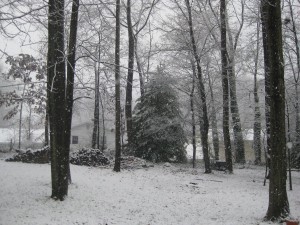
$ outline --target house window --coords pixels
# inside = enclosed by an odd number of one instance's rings
[[[72,136],[72,144],[78,144],[78,136]]]

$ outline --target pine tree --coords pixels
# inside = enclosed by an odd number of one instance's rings
[[[135,156],[150,160],[161,161],[166,162],[171,161],[182,162],[186,161],[186,153],[184,145],[187,141],[181,123],[181,113],[180,111],[176,93],[172,88],[170,79],[166,78],[161,67],[158,68],[158,73],[148,82],[143,98],[139,99],[134,111],[133,120],[133,147]]]

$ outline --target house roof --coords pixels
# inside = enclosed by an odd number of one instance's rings
[[[86,129],[92,129],[94,125],[92,121],[90,122],[85,122],[74,125],[73,125],[71,129],[73,130],[74,129],[79,129],[85,126],[88,128]],[[110,120],[105,120],[105,130],[111,130],[113,127],[114,130],[114,125],[112,128],[112,125],[110,125],[114,122]],[[100,122],[100,129],[102,129],[102,122]]]
[[[85,122],[83,123],[82,123],[72,126],[71,130],[72,129],[77,129],[85,126],[89,127],[93,127],[93,123],[91,122]]]

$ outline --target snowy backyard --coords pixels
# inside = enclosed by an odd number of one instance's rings
[[[4,162],[3,157],[0,161],[0,224],[5,225],[47,224],[52,225],[71,224],[102,225],[106,224],[131,225],[141,224],[162,225],[174,224],[179,225],[258,225],[272,224],[262,221],[268,207],[268,185],[263,186],[264,174],[264,167],[248,166],[244,169],[235,168],[233,176],[217,170],[212,174],[203,174],[203,169],[193,169],[188,165],[172,164],[167,167],[163,164],[156,164],[152,167],[129,170],[124,170],[120,173],[113,172],[111,168],[96,168],[71,165],[73,184],[70,185],[68,198],[63,202],[51,200],[50,164],[30,164],[15,162]],[[291,217],[300,220],[300,172],[293,172],[293,191],[288,191],[291,213]]]

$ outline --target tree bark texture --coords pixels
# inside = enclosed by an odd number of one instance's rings
[[[260,27],[260,23],[261,22],[257,21],[257,35],[256,52],[254,66],[254,85],[253,89],[254,101],[254,119],[253,132],[254,130],[253,139],[253,147],[255,155],[255,164],[257,165],[261,163],[261,115],[260,111],[259,100],[257,82],[258,65],[259,55],[259,45],[260,41],[259,39]]]
[[[71,184],[71,175],[69,159],[70,148],[71,138],[71,129],[72,123],[73,107],[74,97],[73,99],[74,83],[75,72],[76,60],[76,48],[77,36],[78,20],[79,0],[73,0],[72,4],[72,8],[70,26],[69,42],[68,51],[67,73],[66,90],[66,101],[65,114],[66,112],[65,119],[65,150],[67,159],[65,163],[67,163],[68,167],[68,180]]]
[[[49,141],[49,126],[48,111],[48,100],[46,104],[46,108],[45,123],[45,128],[44,126],[45,130],[45,135],[44,133],[45,139],[44,146],[48,146],[50,144]]]
[[[143,72],[142,67],[139,56],[138,57],[137,44],[137,37],[135,37],[135,53],[134,53],[136,60],[137,67],[139,75],[140,87],[141,98],[142,98],[145,92],[145,85]]]
[[[120,0],[116,0],[116,27],[115,48],[115,158],[114,171],[116,172],[120,172],[121,162],[120,163],[121,157],[121,114],[120,93]]]
[[[100,96],[99,90],[100,86],[100,71],[99,64],[98,66],[96,62],[95,64],[95,94],[94,113],[93,129],[92,138],[92,148],[94,149],[98,148],[99,150],[99,140],[98,135],[100,131],[99,123],[100,117],[99,96]],[[100,49],[98,49],[99,51],[99,56],[100,54]]]
[[[29,102],[28,104],[29,108],[28,123],[28,131],[27,140],[31,141],[31,120],[32,112],[31,103]]]
[[[51,163],[52,189],[52,193],[51,197],[55,199],[64,200],[68,193],[68,184],[71,179],[69,163],[70,141],[72,117],[74,79],[77,26],[79,0],[73,0],[71,20],[69,45],[67,59],[68,59],[67,68],[67,77],[66,74],[66,67],[64,50],[64,0],[49,0],[48,33],[48,42],[47,71],[48,75],[47,79],[48,110],[50,129],[50,141]]]
[[[269,107],[269,120],[270,132],[268,136],[270,147],[270,174],[269,197],[269,201],[268,210],[265,218],[268,220],[276,220],[284,218],[289,215],[289,204],[286,189],[286,182],[287,176],[286,172],[287,166],[286,152],[285,121],[285,96],[284,73],[284,67],[282,46],[281,13],[280,0],[261,0],[261,14],[263,35],[264,53],[265,62],[266,86],[266,107]]]
[[[24,84],[22,96],[22,100],[20,106],[19,124],[19,137],[18,144],[18,148],[21,149],[22,135],[22,119],[23,107],[24,95],[26,87],[26,84]]]
[[[64,138],[65,140],[65,107],[66,103],[65,94],[65,87],[66,73],[64,49],[64,0],[49,0],[48,34],[48,89],[50,94],[49,97],[49,112],[51,140],[50,146],[51,156],[52,193],[52,198],[62,200],[68,195],[68,169],[69,153],[65,147]]]
[[[293,38],[292,38],[294,42],[295,46],[295,50],[297,65],[297,70],[296,72],[293,68],[294,77],[295,85],[294,83],[295,89],[295,108],[296,126],[295,131],[296,135],[295,140],[295,145],[293,151],[293,164],[298,168],[300,168],[300,117],[299,96],[299,86],[300,66],[300,57],[299,42],[295,20],[294,14],[293,3],[289,0],[288,3],[290,13],[291,21],[291,30]]]
[[[126,96],[125,114],[126,118],[127,132],[128,144],[130,145],[132,141],[132,88],[133,78],[134,60],[135,42],[132,25],[131,16],[131,0],[127,0],[127,16],[128,36],[128,73],[127,77]]]
[[[213,90],[213,88],[210,77],[209,80],[209,84],[211,99],[211,120],[212,134],[213,146],[214,150],[215,160],[219,160],[219,136],[217,124],[217,119],[215,105],[214,95]]]
[[[200,64],[200,58],[197,52],[197,48],[195,39],[194,35],[193,24],[191,9],[190,2],[189,0],[185,0],[188,13],[188,20],[189,30],[192,48],[193,53],[196,63],[198,81],[200,96],[201,101],[202,113],[200,120],[200,129],[203,152],[205,167],[205,173],[211,173],[210,161],[208,143],[208,132],[209,126],[207,108],[206,97],[205,88],[203,82],[202,72]]]
[[[195,83],[196,71],[195,65],[192,59],[191,62],[193,72],[192,77],[193,75],[192,82],[192,89],[190,95],[190,105],[191,109],[192,125],[192,137],[193,155],[193,168],[197,167],[196,166],[196,132],[195,115],[194,98],[195,87]]]
[[[232,156],[232,152],[230,139],[229,126],[229,82],[227,70],[228,68],[228,58],[226,38],[226,1],[224,0],[220,0],[220,11],[221,33],[221,50],[222,72],[222,77],[223,99],[223,131],[224,141],[225,155],[227,167],[228,170],[231,174],[233,171]]]
[[[233,58],[232,58],[228,61],[227,72],[229,80],[230,105],[231,116],[232,118],[232,123],[234,139],[235,155],[235,159],[237,163],[245,163],[245,150],[243,136],[242,128],[240,118],[240,116],[238,104],[236,92],[236,86],[234,66],[235,62]]]
[[[240,25],[234,39],[230,30],[228,14],[226,6],[225,10],[226,30],[228,35],[229,45],[229,51],[227,50],[228,55],[227,62],[227,72],[229,81],[230,103],[230,108],[232,120],[233,133],[234,139],[235,161],[238,163],[245,163],[245,150],[241,123],[239,109],[238,105],[236,89],[235,68],[235,62],[236,50],[238,39],[244,23],[244,3],[242,2],[241,14]]]
[[[102,98],[100,94],[99,95],[100,98],[99,98],[101,106],[102,114],[102,119],[101,117],[102,121],[102,135],[101,140],[102,138],[101,145],[101,150],[103,151],[105,149],[106,145],[106,139],[105,124],[105,110],[103,102],[104,100],[102,99],[106,97],[105,96],[105,95],[104,93],[103,98]],[[100,120],[99,123],[100,124]],[[98,126],[100,127],[100,125]],[[100,133],[99,134],[100,136]],[[99,138],[100,140],[100,137]]]

